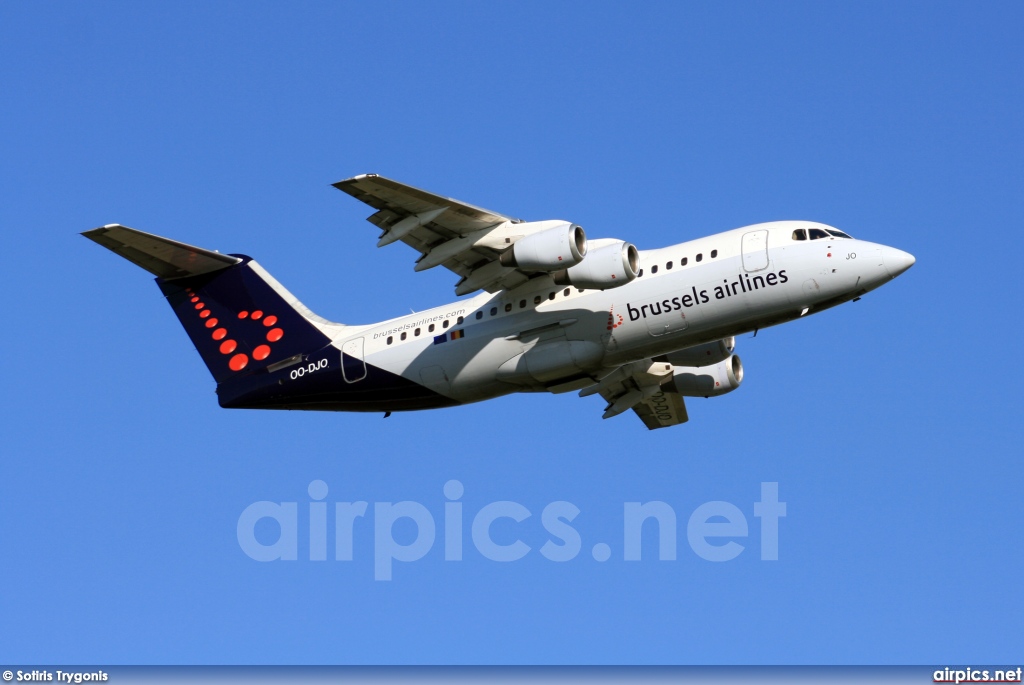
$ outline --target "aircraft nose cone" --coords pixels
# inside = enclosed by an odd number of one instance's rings
[[[906,271],[915,264],[916,260],[914,256],[907,252],[893,248],[885,248],[883,251],[883,261],[888,272],[893,279]]]

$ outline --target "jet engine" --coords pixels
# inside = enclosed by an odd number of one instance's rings
[[[696,367],[705,367],[726,360],[733,352],[735,348],[735,338],[731,336],[721,340],[672,352],[663,357],[675,366]]]
[[[672,378],[666,385],[672,387],[682,396],[695,397],[707,397],[723,395],[739,387],[743,379],[743,369],[740,359],[737,355],[732,355],[727,359],[712,366],[698,367],[676,367]]]
[[[593,242],[587,257],[579,264],[552,274],[554,282],[559,285],[571,285],[579,288],[604,290],[622,286],[636,279],[638,271],[639,253],[633,244],[617,240],[603,240]]]
[[[588,249],[586,234],[581,226],[565,222],[553,222],[559,225],[522,237],[500,255],[499,260],[503,266],[518,268],[525,271],[554,271],[574,266],[583,261]]]

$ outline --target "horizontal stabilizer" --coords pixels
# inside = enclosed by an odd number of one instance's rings
[[[103,246],[157,276],[166,280],[211,273],[234,265],[242,261],[238,258],[203,249],[133,229],[117,224],[112,224],[81,233],[86,237]]]

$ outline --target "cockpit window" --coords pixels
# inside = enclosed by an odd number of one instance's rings
[[[792,239],[796,241],[802,241],[807,240],[807,235],[805,229],[795,229],[792,234]]]
[[[810,228],[809,231],[810,240],[823,239],[827,239],[829,236],[825,230],[817,228]]]
[[[851,239],[853,237],[844,232],[836,229],[828,229],[828,233],[835,237],[840,238]]]

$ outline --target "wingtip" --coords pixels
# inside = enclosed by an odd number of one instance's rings
[[[366,173],[347,178],[331,184],[334,187],[341,189],[343,185],[350,183],[359,181],[368,178],[377,178],[379,174],[371,173]]]
[[[120,224],[115,223],[111,224],[108,224],[82,232],[79,234],[91,239],[94,236],[103,234],[107,230],[117,228],[127,228]]]

